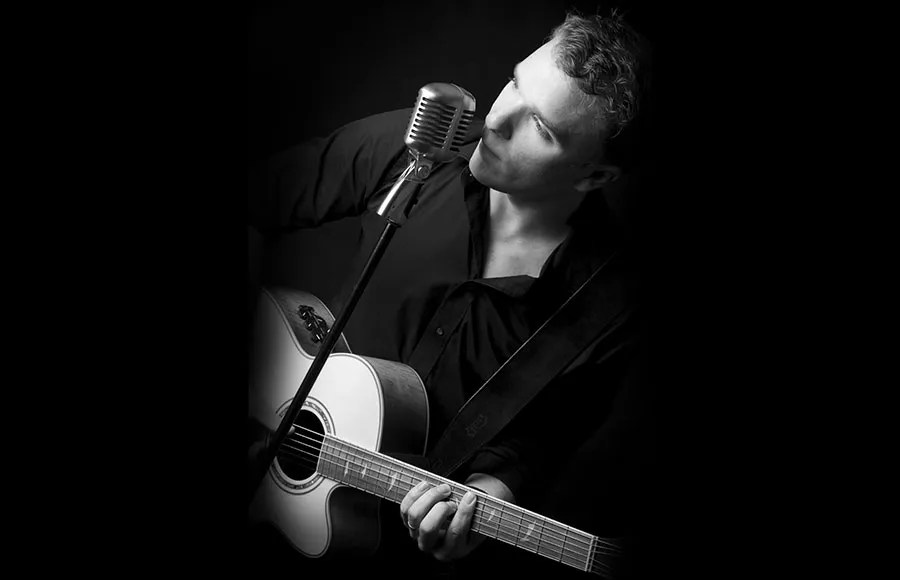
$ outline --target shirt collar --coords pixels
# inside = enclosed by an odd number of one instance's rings
[[[519,297],[535,291],[564,294],[571,288],[578,287],[602,263],[618,244],[618,231],[616,222],[602,192],[597,192],[587,196],[581,206],[574,212],[569,221],[573,231],[551,254],[537,278],[525,275],[487,279],[481,278],[481,272],[484,261],[484,249],[483,238],[489,211],[488,188],[475,179],[466,163],[461,169],[459,176],[469,217],[470,233],[469,270],[470,280],[490,286],[512,297]]]

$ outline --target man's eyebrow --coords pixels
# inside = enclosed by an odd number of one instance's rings
[[[562,136],[562,132],[552,124],[547,121],[545,116],[538,111],[533,104],[527,103],[529,108],[533,114],[537,116],[543,125],[545,125],[552,133],[558,137]],[[517,73],[519,66],[518,62],[513,69],[513,74],[517,87],[519,84],[519,77]]]

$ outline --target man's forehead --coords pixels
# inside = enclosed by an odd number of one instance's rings
[[[564,73],[557,64],[554,51],[557,41],[554,39],[544,44],[516,66],[517,76],[525,77],[520,79],[527,97],[545,120],[560,133],[559,137],[563,139],[573,138],[581,135],[596,136],[603,129],[597,118],[597,97],[582,92],[575,80]]]

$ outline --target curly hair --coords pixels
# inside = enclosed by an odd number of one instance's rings
[[[585,96],[585,108],[598,107],[597,121],[606,123],[607,141],[616,138],[635,120],[649,86],[649,71],[650,45],[646,39],[625,22],[621,14],[614,9],[608,17],[597,15],[586,17],[573,10],[568,13],[564,22],[554,28],[548,39],[558,40],[554,54],[557,66],[568,76],[574,79]]]

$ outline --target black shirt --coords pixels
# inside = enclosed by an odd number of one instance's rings
[[[590,195],[571,219],[572,233],[548,258],[537,279],[526,275],[484,279],[484,237],[488,216],[488,191],[468,171],[468,160],[481,134],[482,123],[476,122],[470,129],[465,148],[456,160],[437,166],[424,184],[408,221],[397,230],[343,331],[354,353],[406,363],[416,370],[427,387],[430,409],[429,449],[464,402],[619,245],[616,224],[599,192]],[[406,109],[377,115],[346,125],[322,140],[297,146],[278,155],[251,177],[250,224],[267,233],[314,226],[346,216],[362,216],[357,261],[348,267],[350,282],[332,310],[337,313],[386,223],[375,211],[407,162],[403,137],[412,110]],[[552,383],[486,448],[477,453],[465,469],[496,476],[510,487],[519,503],[526,506],[580,439],[596,431],[605,421],[624,376],[635,337],[633,306],[627,302],[600,305],[622,311],[621,323],[598,340],[577,366]],[[629,276],[623,265],[604,269],[603,276]]]

